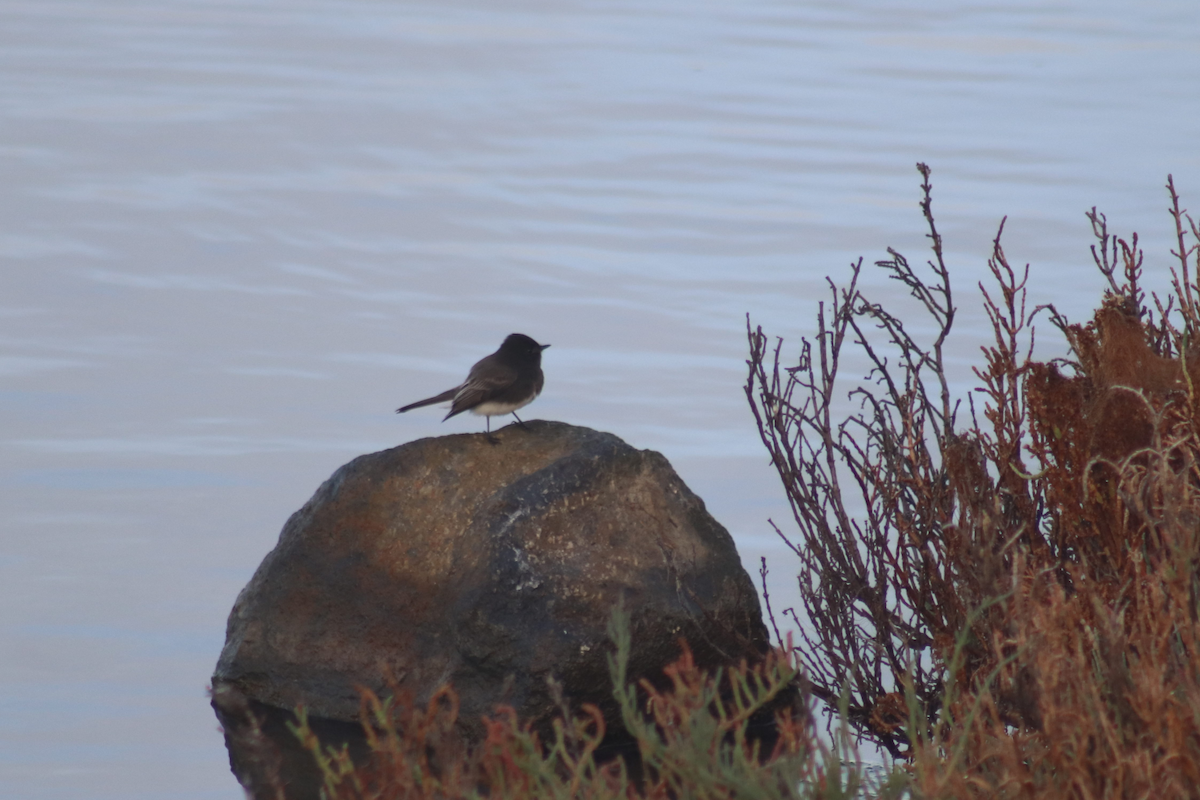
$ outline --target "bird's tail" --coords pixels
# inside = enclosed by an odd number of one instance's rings
[[[412,403],[397,409],[395,413],[402,413],[413,409],[435,404],[452,400],[458,391],[458,386],[435,396]]]

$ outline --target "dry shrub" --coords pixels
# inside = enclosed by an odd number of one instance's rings
[[[803,659],[818,698],[849,697],[850,724],[893,754],[908,758],[915,793],[929,797],[1127,798],[1200,796],[1200,428],[1197,420],[1199,296],[1193,275],[1200,260],[1199,232],[1168,181],[1178,245],[1167,302],[1141,290],[1142,258],[1135,235],[1129,242],[1109,236],[1104,217],[1092,210],[1095,262],[1110,284],[1102,306],[1087,325],[1070,324],[1050,306],[1045,311],[1070,344],[1075,360],[1047,364],[1032,360],[1034,311],[1024,305],[1029,271],[1012,269],[996,236],[990,263],[994,286],[982,287],[994,337],[980,369],[983,421],[971,405],[969,426],[960,426],[948,392],[942,350],[954,318],[950,279],[931,211],[929,169],[919,164],[933,254],[928,281],[895,252],[878,264],[909,289],[933,319],[935,335],[931,344],[919,344],[897,317],[857,289],[862,264],[855,265],[848,288],[834,287],[832,306],[818,311],[818,334],[795,366],[783,366],[778,344],[770,361],[762,329],[751,329],[748,393],[764,441],[784,482],[800,532],[792,546],[801,561],[800,589],[808,624],[801,624]],[[866,356],[872,372],[849,392],[859,409],[840,418],[834,411],[840,357],[847,343]]]
[[[1184,231],[1200,238],[1169,183],[1180,246],[1169,302],[1183,309],[1175,322],[1156,298],[1157,322],[1139,290],[1142,258],[1135,245],[1108,238],[1102,216],[1092,214],[1102,250],[1114,258],[1096,258],[1112,289],[1089,325],[1070,325],[1054,315],[1077,357],[1068,378],[1053,364],[1029,363],[1025,387],[1030,436],[1026,449],[1040,467],[1037,494],[1044,504],[1042,548],[1029,550],[1012,568],[1013,584],[1003,605],[1006,628],[992,633],[994,675],[965,684],[935,736],[923,738],[917,754],[922,789],[930,796],[1097,797],[1195,797],[1200,789],[1200,632],[1197,573],[1200,562],[1200,446],[1195,387],[1200,374],[1187,346],[1197,326],[1195,295]],[[1004,698],[1029,697],[1028,709],[1014,720],[1005,714]],[[938,765],[946,752],[959,752],[954,770]],[[1123,265],[1123,282],[1115,280],[1115,264]]]
[[[1200,787],[1200,670],[1196,657],[1200,633],[1193,615],[1188,619],[1189,598],[1179,597],[1160,571],[1147,569],[1114,608],[1086,589],[1070,595],[1060,586],[1050,585],[1042,596],[1029,597],[1012,610],[1017,636],[995,642],[996,650],[1011,649],[1012,655],[1001,663],[989,681],[978,680],[954,694],[933,734],[919,737],[912,753],[914,784],[920,796],[935,798],[989,797],[1004,798],[1193,798]],[[1017,682],[1022,672],[1032,673],[1038,692],[1038,727],[1005,724],[999,698]]]
[[[293,731],[315,760],[323,781],[321,796],[329,800],[400,798],[437,798],[466,796],[474,786],[474,776],[454,728],[459,708],[457,695],[448,687],[442,687],[423,708],[412,701],[411,696],[399,693],[383,700],[370,690],[361,690],[360,718],[370,756],[364,763],[357,763],[346,746],[334,747],[323,744],[310,725],[305,708],[299,708]]]
[[[956,315],[949,277],[931,210],[928,168],[919,166],[925,178],[923,207],[933,245],[932,280],[927,283],[897,251],[879,264],[924,306],[936,335],[932,343],[922,347],[899,318],[858,289],[864,263],[854,264],[848,286],[830,284],[831,302],[818,304],[816,339],[803,340],[798,361],[784,365],[781,339],[770,354],[764,332],[748,327],[751,353],[747,395],[763,440],[782,479],[800,534],[797,541],[775,528],[800,561],[799,587],[805,619],[789,609],[801,637],[800,655],[814,695],[832,711],[844,702],[850,725],[898,757],[908,747],[901,676],[909,676],[909,690],[928,717],[937,716],[946,668],[936,659],[953,644],[970,611],[993,594],[1006,565],[972,558],[974,551],[1003,554],[998,524],[1003,513],[981,449],[1013,451],[1012,443],[974,440],[955,434],[958,406],[952,404],[941,352]],[[846,392],[840,372],[844,355],[853,348],[869,365],[869,375],[848,392],[860,411],[842,416],[836,406]],[[968,653],[973,667],[989,656],[974,645]]]
[[[771,358],[762,329],[749,329],[751,357],[747,394],[800,528],[797,541],[781,533],[803,564],[798,581],[807,620],[792,612],[803,636],[802,657],[815,694],[829,705],[848,696],[848,718],[860,734],[909,762],[914,791],[929,798],[1181,798],[1200,795],[1200,429],[1198,421],[1200,298],[1192,273],[1200,267],[1199,231],[1168,181],[1178,245],[1169,299],[1145,302],[1138,242],[1109,236],[1104,217],[1092,209],[1093,259],[1110,284],[1102,306],[1088,325],[1073,325],[1048,306],[1049,318],[1067,337],[1076,361],[1034,362],[1032,312],[1025,307],[1027,272],[1010,267],[997,234],[989,264],[995,285],[980,288],[995,337],[976,373],[985,399],[982,422],[971,404],[971,426],[958,426],[959,406],[950,402],[942,349],[955,318],[949,276],[931,209],[929,169],[919,163],[933,255],[927,280],[898,253],[878,264],[915,296],[935,323],[932,343],[920,344],[895,315],[859,291],[860,260],[846,289],[830,283],[834,301],[818,308],[816,340],[804,342],[797,365],[783,366],[779,342]],[[834,410],[840,360],[848,343],[867,358],[871,373],[849,392],[859,409],[841,417]]]
[[[666,682],[661,688],[646,679],[631,685],[627,672],[630,636],[627,617],[617,612],[611,630],[616,648],[610,659],[615,697],[620,704],[623,724],[636,740],[637,758],[601,757],[606,725],[599,709],[589,705],[573,713],[565,704],[548,737],[519,721],[511,708],[501,707],[485,721],[486,740],[466,749],[451,741],[458,708],[452,688],[444,688],[423,708],[407,701],[383,700],[364,690],[362,719],[371,757],[357,764],[346,750],[322,745],[302,714],[294,730],[316,759],[325,781],[320,795],[328,800],[382,800],[396,798],[594,798],[598,800],[704,798],[848,798],[869,785],[857,768],[842,769],[841,762],[858,760],[848,735],[841,736],[831,748],[817,737],[813,720],[804,707],[786,704],[774,713],[769,737],[753,730],[753,722],[782,695],[795,690],[797,673],[788,650],[776,650],[759,664],[709,673],[698,668],[685,644],[680,659],[666,669]]]

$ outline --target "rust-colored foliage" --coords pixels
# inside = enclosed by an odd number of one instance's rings
[[[1191,357],[1186,373],[1181,357],[1168,355],[1173,338],[1154,339],[1153,330],[1142,322],[1147,310],[1130,306],[1134,292],[1122,286],[1123,292],[1110,295],[1089,325],[1062,325],[1078,361],[1074,376],[1065,378],[1054,364],[1033,364],[1026,385],[1037,456],[1047,465],[1047,499],[1057,516],[1055,535],[1057,545],[1075,561],[1086,561],[1091,577],[1113,587],[1132,577],[1133,563],[1126,548],[1158,547],[1146,538],[1155,534],[1153,497],[1137,496],[1140,483],[1163,457],[1177,470],[1192,456],[1196,424],[1193,386],[1200,382],[1200,365]],[[1129,286],[1136,287],[1138,272],[1131,262]],[[1167,488],[1155,482],[1154,490]]]
[[[620,704],[623,724],[638,744],[637,774],[632,774],[623,758],[600,758],[599,750],[605,737],[605,720],[597,707],[587,705],[573,714],[563,702],[563,716],[554,721],[552,734],[546,738],[519,720],[511,708],[501,707],[484,722],[487,737],[474,747],[463,747],[453,736],[458,707],[452,688],[442,689],[424,708],[398,700],[381,701],[371,692],[363,692],[362,720],[371,756],[357,765],[346,751],[324,747],[312,733],[302,713],[295,730],[318,763],[325,780],[321,796],[330,800],[398,800],[402,798],[592,798],[606,800],[697,798],[847,798],[866,783],[856,768],[841,769],[841,760],[855,757],[848,738],[842,737],[833,750],[820,742],[805,707],[786,704],[774,714],[770,753],[760,750],[765,738],[751,730],[752,722],[782,694],[794,690],[797,675],[789,650],[774,650],[760,664],[708,673],[698,668],[685,644],[680,659],[667,668],[663,686],[645,680],[630,686],[626,669],[629,651],[628,620],[619,614],[612,623],[616,652],[612,657],[614,695]]]
[[[401,694],[382,700],[368,689],[361,692],[360,718],[371,756],[367,763],[355,763],[348,750],[325,747],[309,726],[305,711],[300,708],[298,723],[294,728],[304,747],[313,755],[324,779],[323,796],[331,800],[381,800],[389,798],[440,798],[465,795],[473,786],[473,774],[467,763],[465,751],[454,729],[458,714],[458,697],[448,686],[433,695],[425,707],[413,703],[411,697]]]
[[[1024,306],[1028,271],[1011,268],[997,234],[991,259],[992,287],[982,287],[995,338],[977,372],[985,405],[964,429],[949,398],[941,349],[955,317],[949,277],[931,210],[928,167],[920,165],[933,257],[929,284],[896,252],[880,264],[922,303],[934,322],[933,343],[921,345],[896,318],[857,289],[862,262],[855,266],[847,289],[834,286],[832,307],[818,309],[818,338],[804,344],[798,365],[783,367],[778,345],[771,366],[764,334],[751,328],[749,399],[792,504],[801,535],[791,544],[801,561],[800,588],[808,620],[796,616],[814,694],[829,703],[847,694],[850,720],[860,733],[910,760],[915,791],[924,796],[1066,798],[1193,797],[1200,791],[1200,430],[1198,419],[1200,296],[1193,278],[1200,264],[1200,230],[1181,207],[1169,181],[1179,249],[1168,301],[1146,302],[1136,235],[1129,242],[1109,236],[1104,217],[1092,210],[1095,261],[1111,288],[1089,324],[1070,324],[1050,307],[1050,320],[1066,337],[1076,360],[1049,364],[1032,360],[1034,311]],[[871,365],[868,380],[849,391],[859,410],[839,417],[833,411],[840,359],[849,340]]]
[[[1013,587],[1001,605],[1005,627],[992,632],[991,680],[974,674],[945,716],[947,723],[917,749],[925,791],[931,796],[1094,797],[1195,797],[1200,788],[1200,633],[1197,570],[1200,565],[1200,444],[1195,387],[1200,374],[1188,348],[1197,326],[1196,288],[1190,273],[1197,246],[1185,246],[1185,231],[1200,241],[1200,232],[1179,207],[1173,185],[1169,183],[1180,248],[1167,307],[1154,297],[1157,319],[1140,290],[1142,256],[1135,244],[1109,238],[1102,215],[1090,215],[1100,241],[1097,264],[1110,281],[1111,291],[1088,325],[1070,325],[1054,314],[1077,359],[1065,377],[1056,365],[1029,363],[1025,386],[1030,435],[1026,449],[1040,469],[1030,480],[1045,509],[1025,524],[1040,524],[1042,547],[1022,552],[1012,568]],[[960,753],[955,769],[935,768],[948,750]],[[1167,309],[1176,303],[1181,310],[1174,319]]]

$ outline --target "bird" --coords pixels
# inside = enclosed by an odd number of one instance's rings
[[[512,333],[506,337],[498,350],[475,363],[463,383],[434,396],[398,408],[395,413],[403,413],[410,410],[451,400],[450,410],[443,421],[467,410],[487,418],[487,439],[496,443],[490,432],[490,416],[512,414],[524,428],[524,423],[515,412],[531,402],[541,393],[544,383],[544,374],[541,368],[542,353],[550,344],[540,344],[530,337],[520,333]]]

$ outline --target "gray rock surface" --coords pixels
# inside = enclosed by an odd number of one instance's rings
[[[616,725],[606,655],[611,650],[605,628],[619,599],[633,618],[632,676],[661,677],[661,668],[679,656],[678,639],[686,639],[701,665],[731,664],[760,655],[769,644],[756,593],[727,531],[715,521],[659,452],[636,450],[610,434],[554,422],[532,421],[496,432],[500,444],[492,445],[480,434],[425,439],[357,458],[341,468],[287,521],[278,543],[240,594],[228,620],[227,640],[212,679],[215,693],[230,687],[251,700],[286,710],[303,703],[312,714],[333,720],[357,720],[360,685],[387,695],[390,681],[421,703],[448,681],[460,695],[462,732],[468,741],[479,735],[479,719],[501,702],[513,705],[523,719],[543,723],[556,713],[545,679],[555,675],[573,704],[595,702]]]

